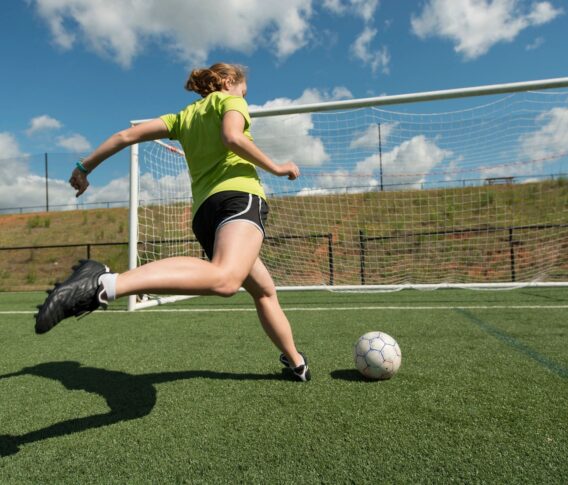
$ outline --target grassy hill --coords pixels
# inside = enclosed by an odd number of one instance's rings
[[[334,284],[357,283],[360,277],[362,236],[365,253],[366,282],[392,283],[406,270],[406,278],[436,281],[439,271],[451,271],[457,282],[488,278],[497,281],[510,281],[510,248],[513,243],[519,275],[524,271],[529,278],[564,279],[568,277],[568,229],[560,227],[529,229],[525,227],[568,224],[568,180],[560,179],[528,184],[411,191],[273,198],[267,231],[269,238],[263,250],[263,258],[274,274],[278,284],[294,283],[316,284],[330,280],[330,243],[333,251]],[[128,209],[87,210],[0,216],[0,248],[25,247],[29,249],[0,250],[0,291],[42,289],[65,277],[75,260],[88,256],[103,260],[118,272],[127,269],[127,247],[123,244],[128,238]],[[168,238],[194,238],[187,221],[168,233]],[[550,268],[546,275],[529,273],[547,258]],[[524,228],[515,230],[514,241],[508,241],[507,227]],[[37,246],[68,245],[62,248],[41,249]],[[323,236],[303,239],[297,237],[317,234]],[[150,206],[143,217],[152,217]],[[194,244],[194,255],[201,255]],[[167,251],[158,249],[166,257]],[[296,236],[289,239],[280,236]]]
[[[87,256],[88,244],[95,243],[126,242],[128,238],[128,209],[98,209],[89,210],[11,215],[0,215],[0,248],[35,247],[61,245],[66,247],[47,249],[0,250],[0,291],[15,291],[41,289],[46,288],[56,281],[64,278],[73,264],[79,259]],[[91,247],[91,257],[105,259],[118,271],[127,270],[127,246],[118,245],[114,246]]]

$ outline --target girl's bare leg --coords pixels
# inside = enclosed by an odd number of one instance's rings
[[[116,297],[139,293],[209,295],[230,296],[237,292],[252,268],[258,256],[262,242],[262,233],[253,225],[243,221],[234,221],[221,227],[217,234],[213,260],[210,262],[191,257],[180,257],[168,258],[150,263],[118,275],[116,283]]]
[[[279,303],[274,283],[268,271],[260,259],[261,258],[257,258],[248,277],[244,281],[243,286],[249,293],[253,297],[259,318],[263,328],[272,341],[286,356],[295,368],[303,363],[303,359],[296,349],[290,324]]]
[[[256,227],[247,222],[235,221],[220,228],[216,238],[213,258],[211,262],[191,257],[180,257],[170,258],[150,263],[118,275],[116,285],[116,297],[140,293],[209,295],[232,296],[242,285],[253,297],[259,318],[266,333],[294,366],[302,364],[303,360],[295,346],[289,321],[280,306],[273,281],[267,269],[258,257],[262,241],[262,235]]]

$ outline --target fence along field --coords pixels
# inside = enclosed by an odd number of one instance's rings
[[[461,188],[282,197],[270,199],[271,209],[262,257],[274,274],[277,285],[397,284],[402,276],[408,282],[437,283],[449,273],[454,282],[506,282],[539,279],[543,281],[568,281],[568,180],[559,178],[534,183],[478,186]],[[0,216],[0,291],[22,291],[43,289],[64,278],[77,259],[88,257],[105,261],[114,271],[125,271],[128,265],[128,209],[97,209],[92,210]],[[313,207],[325,207],[335,213],[334,225],[323,227],[317,213],[309,209]],[[169,240],[195,240],[187,222],[179,225],[175,234],[168,234]],[[201,257],[202,253],[197,243],[189,242],[190,254]],[[159,242],[161,256],[167,256],[171,243]],[[546,273],[542,268],[543,260],[547,265]]]

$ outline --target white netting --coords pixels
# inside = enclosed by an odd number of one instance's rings
[[[180,148],[159,141],[142,144],[140,159],[138,222],[138,263],[142,264],[163,258],[182,255],[201,256],[200,247],[195,241],[191,229],[191,191],[189,174],[183,153]]]
[[[302,177],[295,182],[261,173],[271,208],[262,255],[278,286],[347,286],[473,283],[485,284],[568,281],[568,90],[553,92],[524,92],[486,99],[457,100],[405,106],[405,112],[371,107],[344,111],[253,118],[252,133],[257,144],[277,162],[292,159],[301,167]],[[140,238],[141,262],[176,254],[202,255],[191,232],[187,169],[182,155],[157,143],[145,143],[140,155]]]

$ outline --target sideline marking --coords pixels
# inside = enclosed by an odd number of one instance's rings
[[[469,306],[381,306],[333,307],[329,306],[323,307],[293,307],[283,308],[284,311],[345,311],[368,310],[453,310],[486,309],[568,309],[568,305],[476,305]],[[256,308],[234,308],[228,307],[226,308],[159,308],[139,310],[138,312],[145,313],[158,313],[162,312],[167,313],[196,313],[219,312],[256,312]],[[0,311],[0,315],[34,314],[38,311],[25,310],[27,311]],[[96,314],[109,313],[131,313],[127,310],[110,310],[102,311],[98,310]]]
[[[456,309],[456,313],[460,314],[484,332],[496,338],[508,346],[533,360],[553,373],[564,379],[568,379],[568,368],[567,368],[543,355],[521,341],[515,338],[497,327],[492,325],[465,309]]]

